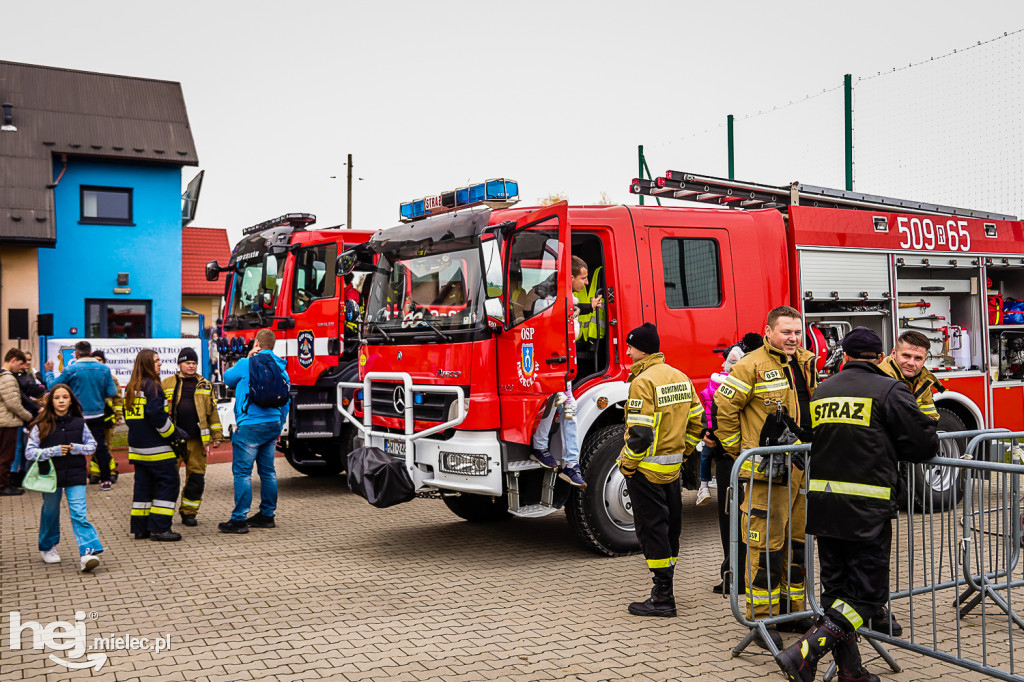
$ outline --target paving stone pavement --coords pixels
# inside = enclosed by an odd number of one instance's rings
[[[128,473],[108,492],[89,486],[89,514],[107,548],[97,572],[81,575],[65,507],[60,565],[44,565],[37,550],[39,494],[0,498],[0,679],[7,680],[347,680],[742,680],[783,679],[772,659],[754,647],[734,658],[730,650],[744,636],[722,596],[712,594],[721,558],[714,503],[695,508],[695,492],[684,493],[685,512],[676,588],[679,618],[641,619],[626,613],[627,602],[645,597],[651,584],[642,557],[600,558],[577,543],[563,514],[484,526],[460,521],[438,500],[418,499],[388,510],[376,510],[348,491],[343,478],[313,479],[298,474],[279,458],[280,496],[277,528],[238,536],[219,533],[215,524],[228,518],[233,503],[230,464],[211,464],[198,528],[174,527],[186,536],[178,544],[133,540],[127,531],[133,479]],[[11,611],[18,611],[23,622],[73,621],[80,610],[89,643],[99,636],[170,637],[168,650],[110,650],[102,669],[70,670],[48,659],[50,652],[71,661],[73,651],[34,650],[27,630],[20,651],[10,647]],[[889,674],[878,660],[868,666],[889,681],[982,679],[978,674],[900,650],[893,651],[904,672]]]

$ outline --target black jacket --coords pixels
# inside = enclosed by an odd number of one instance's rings
[[[938,454],[938,444],[935,421],[924,415],[906,385],[887,376],[873,362],[851,361],[840,372],[818,385],[811,403],[813,437],[809,468],[806,525],[807,533],[849,540],[865,540],[874,537],[890,520],[895,504],[899,460],[922,462]]]
[[[85,486],[87,481],[87,465],[85,455],[68,454],[40,462],[40,467],[44,466],[47,462],[55,468],[57,476],[57,483],[58,487]],[[38,445],[43,449],[63,445],[82,444],[86,441],[83,431],[87,429],[86,421],[81,417],[66,415],[56,417],[55,429]]]

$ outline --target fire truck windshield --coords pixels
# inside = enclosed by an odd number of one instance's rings
[[[444,332],[481,329],[486,321],[483,310],[484,294],[481,273],[481,257],[479,247],[474,245],[466,249],[464,240],[461,244],[430,244],[411,248],[406,244],[395,252],[385,249],[381,252],[368,297],[365,336],[371,337],[379,335],[389,338],[394,334],[412,333],[417,335],[436,334],[438,339],[448,336]]]
[[[262,317],[274,315],[281,286],[281,279],[284,263],[284,253],[276,254],[269,253],[265,241],[261,244],[251,244],[250,248],[236,257],[230,307],[230,315],[237,328],[256,328],[265,326]]]

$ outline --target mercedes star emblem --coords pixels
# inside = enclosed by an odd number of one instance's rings
[[[398,385],[393,392],[393,404],[397,412],[402,413],[406,410],[406,400],[405,389],[403,385]]]
[[[403,356],[403,355],[402,351],[399,351],[397,355],[397,360],[400,361],[402,360]]]

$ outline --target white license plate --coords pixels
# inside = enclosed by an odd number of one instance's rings
[[[386,453],[398,456],[405,456],[406,452],[406,441],[401,440],[384,439],[384,450]]]

